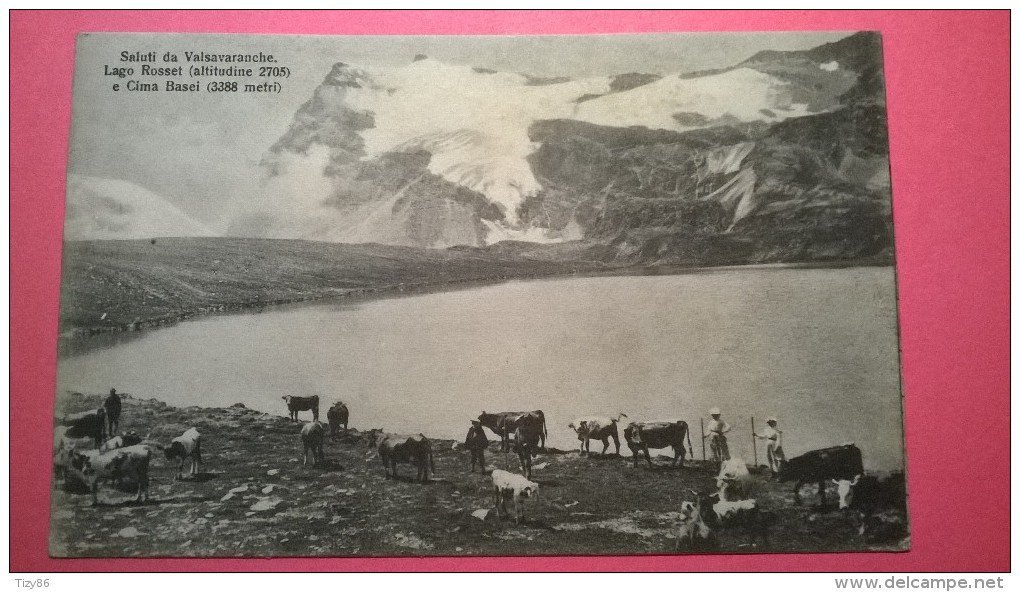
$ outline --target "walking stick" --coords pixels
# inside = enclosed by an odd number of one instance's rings
[[[703,461],[707,460],[706,456],[705,443],[704,421],[703,418],[698,418],[700,419],[701,427],[702,445]]]
[[[751,419],[752,435],[752,444],[754,452],[754,466],[757,467],[758,465],[757,449],[756,444],[756,435],[754,422],[754,418],[752,415]]]

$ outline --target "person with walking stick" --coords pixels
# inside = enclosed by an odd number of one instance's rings
[[[777,429],[777,417],[771,416],[766,419],[767,426],[762,432],[762,434],[754,433],[753,437],[766,441],[766,451],[769,465],[773,478],[777,476],[780,470],[782,461],[784,460],[781,444],[780,442],[782,431]]]
[[[725,434],[729,432],[731,428],[726,422],[721,419],[721,412],[719,408],[713,407],[709,412],[713,419],[707,423],[707,433],[702,438],[707,438],[712,454],[713,461],[720,463],[730,459],[727,441]]]

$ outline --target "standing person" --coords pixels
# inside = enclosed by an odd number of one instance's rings
[[[712,457],[713,461],[720,463],[730,459],[727,441],[725,434],[729,432],[731,428],[726,422],[721,419],[721,412],[719,408],[713,407],[709,412],[712,418],[707,425],[707,433],[702,437],[707,438],[712,452]]]
[[[484,474],[485,466],[484,452],[488,445],[488,441],[480,421],[476,420],[471,420],[472,425],[467,434],[465,441],[465,446],[471,453],[471,472],[474,472],[476,463]]]
[[[119,420],[122,409],[122,404],[121,399],[115,388],[111,388],[108,397],[104,400],[103,404],[108,424],[108,433],[111,438],[115,436],[115,431],[119,429]]]
[[[766,449],[769,466],[773,476],[778,475],[781,463],[784,459],[780,442],[780,438],[782,431],[777,428],[777,417],[771,416],[766,419],[767,427],[759,434],[755,433],[753,437],[766,441]]]

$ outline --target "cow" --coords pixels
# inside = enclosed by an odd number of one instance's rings
[[[136,445],[142,443],[142,439],[135,430],[130,430],[128,433],[122,436],[116,436],[105,441],[99,448],[100,452],[105,452],[116,449]]]
[[[325,436],[325,429],[323,423],[316,421],[304,424],[301,430],[301,439],[303,447],[304,460],[303,464],[307,467],[310,453],[311,454],[313,465],[321,465],[324,461],[323,443]]]
[[[502,518],[510,513],[505,505],[512,499],[514,507],[514,516],[515,524],[519,524],[524,517],[524,510],[523,503],[524,499],[533,497],[537,498],[539,491],[539,485],[531,481],[523,475],[512,473],[499,469],[492,470],[491,478],[494,488],[497,517]]]
[[[81,472],[91,492],[93,504],[98,505],[98,492],[99,484],[103,481],[119,481],[126,478],[130,479],[138,484],[136,501],[147,501],[148,497],[149,482],[148,473],[151,456],[151,450],[146,445],[136,445],[109,451],[105,453],[88,454],[74,453],[76,457],[72,463],[81,466]]]
[[[518,427],[528,426],[540,429],[540,447],[544,450],[547,434],[545,415],[541,410],[531,411],[488,413],[484,411],[478,417],[479,422],[501,438],[502,442],[501,451],[505,452],[509,451],[509,443],[510,437]]]
[[[726,502],[733,502],[745,499],[751,494],[752,482],[750,473],[745,462],[739,458],[732,458],[723,462],[717,480],[720,500]]]
[[[89,437],[93,439],[97,449],[101,444],[105,436],[106,412],[101,406],[100,408],[88,411],[66,415],[59,421],[59,425],[65,426],[68,428],[65,433],[68,437],[75,438]]]
[[[327,410],[327,420],[330,428],[330,432],[332,440],[337,440],[340,425],[342,424],[345,433],[348,429],[349,411],[346,405],[342,402],[338,401]]]
[[[431,446],[431,442],[422,434],[410,436],[393,434],[380,434],[376,437],[378,452],[384,466],[384,472],[387,479],[391,478],[390,472],[392,469],[392,478],[397,478],[397,463],[405,463],[414,464],[417,469],[416,479],[422,482],[428,482],[430,469],[434,477],[435,471]]]
[[[873,517],[887,510],[895,510],[906,513],[906,485],[903,473],[896,473],[883,478],[871,475],[857,475],[851,480],[832,480],[836,485],[839,498],[839,509],[846,514],[857,527],[859,534],[864,535],[867,525],[877,522]]]
[[[604,417],[593,417],[579,418],[567,426],[577,433],[577,439],[581,442],[580,449],[581,454],[590,453],[590,440],[600,440],[603,444],[601,456],[605,455],[610,437],[613,440],[618,457],[620,452],[620,443],[617,423],[623,418],[628,417],[621,412],[616,418]]]
[[[286,395],[281,398],[286,402],[291,420],[297,422],[299,411],[312,411],[313,417],[313,421],[318,421],[319,417],[319,397],[316,395],[305,397]]]
[[[681,506],[681,518],[682,522],[678,532],[675,548],[675,552],[688,551],[703,551],[716,549],[718,545],[718,540],[714,531],[706,524],[702,514],[702,504],[701,497],[696,497],[696,502],[684,502]]]
[[[181,435],[173,439],[168,447],[163,448],[164,456],[170,461],[175,459],[178,461],[176,473],[174,479],[183,478],[183,468],[185,461],[190,459],[189,475],[193,477],[198,473],[201,461],[201,436],[196,428],[190,428]]]
[[[62,426],[57,426],[54,432],[54,446],[53,461],[54,479],[53,483],[55,488],[60,480],[66,482],[72,466],[72,457],[75,450],[82,450],[90,446],[93,442],[92,438],[71,438],[66,435],[68,427]]]
[[[772,514],[761,509],[756,500],[752,499],[746,499],[738,501],[721,501],[719,492],[709,495],[693,492],[697,496],[702,519],[709,527],[720,530],[737,529],[749,533],[751,545],[760,540],[767,545],[769,528],[774,519]]]
[[[103,403],[103,407],[105,411],[108,424],[108,434],[112,437],[119,428],[119,420],[122,409],[122,404],[121,399],[114,388],[111,388],[110,393],[105,399]]]
[[[522,471],[528,480],[532,478],[532,459],[536,456],[541,436],[540,430],[533,426],[520,426],[515,430],[514,437],[513,451],[518,455]]]
[[[738,528],[750,534],[750,541],[753,546],[759,539],[764,543],[768,544],[769,527],[772,520],[772,515],[761,510],[755,499],[747,499],[738,501],[719,501],[712,505],[712,512],[720,528],[729,529]]]
[[[833,479],[842,480],[851,479],[864,472],[861,451],[853,443],[810,451],[787,461],[781,466],[778,476],[780,482],[795,481],[794,498],[797,504],[801,503],[800,490],[804,484],[815,482],[818,484],[818,493],[820,500],[820,507],[824,508],[826,504],[825,495],[826,480]]]
[[[686,422],[682,421],[674,422],[632,422],[624,429],[624,437],[632,453],[634,466],[638,465],[639,452],[643,451],[649,469],[653,467],[650,457],[649,448],[659,449],[668,447],[672,447],[675,453],[672,465],[676,464],[678,459],[682,468],[686,455],[686,450],[683,443],[686,436],[688,447],[691,447],[688,427]]]
[[[892,508],[905,510],[906,502],[906,494],[905,479],[903,473],[895,473],[885,478],[875,476],[858,474],[851,480],[831,480],[836,484],[839,497],[839,506],[840,510],[855,509],[861,509],[872,510],[880,508]]]

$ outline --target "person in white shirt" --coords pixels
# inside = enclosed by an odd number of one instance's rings
[[[721,419],[721,412],[719,408],[715,407],[709,410],[712,419],[707,425],[707,433],[702,437],[707,438],[712,454],[713,461],[721,463],[730,459],[727,441],[725,434],[729,432],[731,428],[726,422]]]
[[[755,433],[753,437],[766,441],[766,449],[769,466],[774,476],[778,475],[781,463],[784,459],[780,442],[782,431],[777,429],[777,417],[771,416],[766,419],[767,427],[763,430],[761,434]]]

